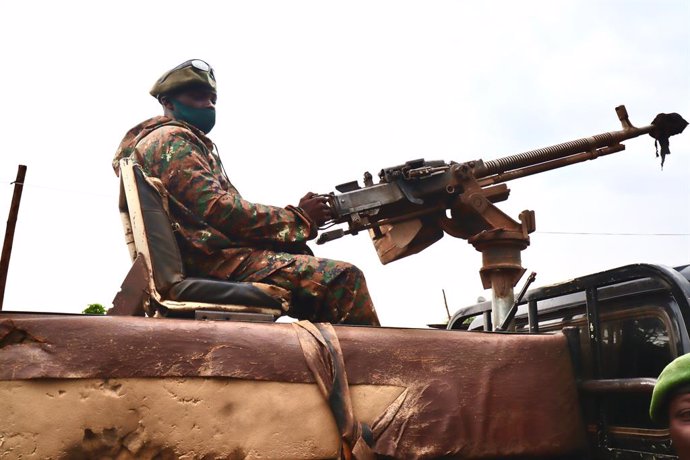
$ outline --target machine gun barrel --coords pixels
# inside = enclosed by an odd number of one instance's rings
[[[474,175],[482,186],[490,185],[519,178],[606,155],[624,150],[625,146],[620,142],[648,133],[662,144],[662,167],[665,155],[668,154],[668,137],[681,132],[687,123],[675,114],[659,114],[651,124],[643,127],[635,127],[630,123],[625,105],[616,107],[616,112],[623,127],[622,130],[603,133],[587,137],[484,162],[478,161],[476,166],[473,170]]]
[[[558,159],[582,152],[587,152],[605,147],[610,147],[616,145],[625,140],[651,133],[655,130],[655,125],[650,125],[640,128],[634,127],[629,123],[625,106],[619,106],[615,109],[624,126],[624,130],[608,132],[587,137],[521,153],[508,156],[494,160],[486,161],[485,166],[486,170],[481,174],[474,174],[478,178],[501,173],[511,170]]]

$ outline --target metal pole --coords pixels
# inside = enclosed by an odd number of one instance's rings
[[[536,278],[536,272],[532,272],[523,286],[520,292],[514,302],[511,306],[506,315],[504,316],[503,321],[495,330],[498,331],[506,331],[509,327],[513,321],[520,303],[530,285],[533,283]],[[515,324],[512,327],[513,331],[515,328]]]
[[[482,267],[479,272],[484,289],[492,288],[492,321],[493,330],[499,330],[515,302],[515,295],[513,289],[525,271],[521,264],[521,251],[525,249],[529,243],[529,239],[524,237],[522,233],[503,231],[482,232],[475,237],[470,238],[470,242],[476,249],[482,253]]]
[[[537,304],[537,300],[531,300],[528,304],[528,313],[529,329],[530,333],[539,333],[539,324]]]
[[[445,290],[446,289],[442,289],[443,296],[444,300],[444,303],[447,314],[448,322],[450,322],[451,318],[451,314],[450,314],[448,306],[447,301]]]
[[[12,247],[18,212],[24,183],[27,167],[24,165],[19,165],[16,179],[14,183],[15,186],[10,208],[0,262],[0,310],[2,310],[3,303],[8,270]]]
[[[515,301],[513,286],[508,284],[502,279],[498,280],[492,280],[492,322],[494,327],[494,331],[500,330],[500,325],[502,325]]]

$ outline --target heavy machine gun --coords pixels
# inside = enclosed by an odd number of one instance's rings
[[[483,254],[483,263],[480,273],[484,289],[493,288],[493,325],[500,325],[514,302],[513,289],[525,271],[521,264],[521,253],[529,244],[529,236],[536,228],[534,211],[524,210],[516,222],[493,204],[508,199],[509,190],[505,182],[622,151],[626,147],[620,142],[649,133],[655,140],[662,164],[669,151],[669,137],[682,132],[688,123],[677,113],[659,114],[650,125],[639,127],[632,126],[624,105],[615,110],[624,129],[592,136],[489,161],[478,160],[461,163],[418,159],[380,170],[378,183],[373,183],[373,177],[368,171],[364,175],[363,187],[354,181],[339,185],[334,192],[327,195],[333,218],[323,226],[316,244],[322,244],[349,234],[354,235],[361,231],[368,230],[383,264],[417,253],[437,241],[446,233],[454,237],[465,239]],[[347,224],[347,228],[328,229],[339,224]]]

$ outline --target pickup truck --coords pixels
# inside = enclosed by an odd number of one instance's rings
[[[661,370],[676,357],[690,352],[688,329],[690,325],[690,265],[673,268],[648,264],[641,264],[621,267],[529,291],[521,301],[514,320],[514,330],[518,333],[533,333],[566,330],[570,341],[591,457],[597,459],[657,459],[674,458],[667,429],[655,425],[649,418],[648,412],[652,389]],[[491,330],[490,301],[459,309],[448,322],[448,329]]]

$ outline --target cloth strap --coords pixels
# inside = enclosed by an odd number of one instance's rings
[[[373,435],[371,429],[365,424],[358,422],[354,416],[345,367],[341,347],[333,326],[327,323],[312,323],[308,321],[299,321],[292,324],[299,340],[302,351],[308,366],[313,375],[316,382],[328,403],[333,415],[341,437],[340,459],[348,459],[367,460],[376,458],[371,446],[373,442]]]

